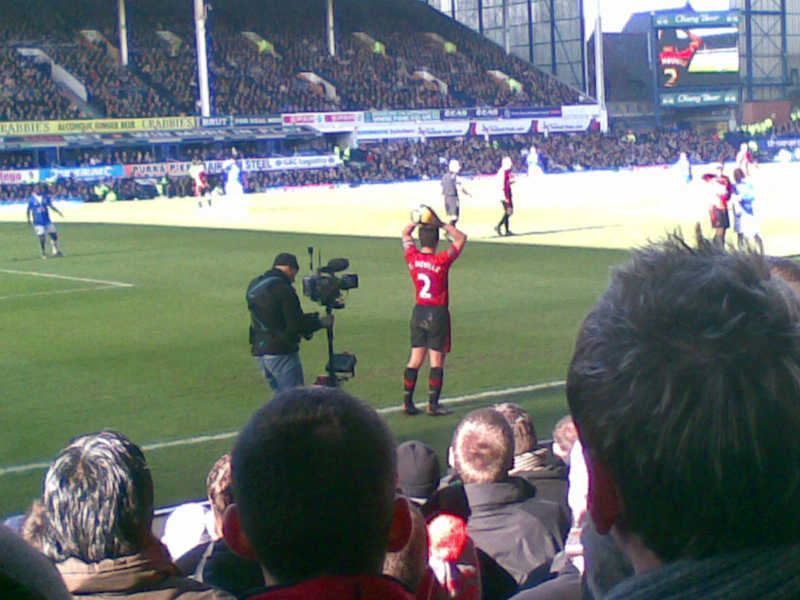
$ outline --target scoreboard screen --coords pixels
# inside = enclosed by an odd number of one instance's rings
[[[700,88],[735,85],[739,82],[739,71],[738,28],[727,27],[714,29],[657,29],[659,81],[659,88]]]
[[[719,90],[723,88],[737,88],[739,84],[739,14],[734,11],[718,12],[692,12],[657,14],[653,16],[652,29],[657,89],[662,93],[679,93],[683,91]]]

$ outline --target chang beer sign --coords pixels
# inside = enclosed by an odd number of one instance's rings
[[[739,94],[737,89],[717,91],[691,92],[665,93],[660,95],[660,106],[664,108],[680,108],[710,106],[723,105],[736,105],[739,101]]]
[[[656,15],[652,17],[653,26],[658,29],[667,28],[683,28],[724,27],[737,27],[739,23],[739,13],[735,11],[721,11],[717,12],[705,12],[679,13]]]

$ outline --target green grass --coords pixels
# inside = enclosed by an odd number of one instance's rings
[[[336,312],[336,350],[358,354],[357,376],[344,387],[380,409],[400,403],[401,374],[408,351],[408,320],[414,298],[398,240],[334,236],[136,226],[63,224],[60,228],[66,258],[41,261],[35,238],[23,224],[0,224],[0,323],[3,378],[0,412],[6,434],[0,437],[0,469],[51,460],[70,437],[106,427],[117,428],[142,445],[237,430],[270,393],[249,352],[244,291],[249,281],[268,267],[276,252],[293,251],[307,271],[307,245],[322,248],[323,258],[348,257],[361,285],[346,297],[347,308]],[[445,373],[444,398],[563,379],[580,321],[607,283],[609,266],[625,259],[625,252],[470,242],[451,272],[453,347]],[[205,475],[215,459],[230,448],[231,439],[148,451],[159,505],[203,496]],[[444,455],[453,428],[466,411],[504,398],[461,403],[452,417],[437,419],[390,414],[387,418],[398,439],[421,438]],[[24,511],[41,487],[42,469],[0,475],[0,515]],[[532,412],[542,437],[548,437],[554,421],[567,411],[562,389],[510,396]],[[328,356],[323,334],[302,345],[301,353],[308,383],[321,373]],[[46,278],[7,270],[56,275],[75,279]],[[129,283],[133,287],[111,287],[98,281]],[[320,310],[303,298],[304,310]],[[419,396],[424,401],[427,384],[421,383]]]

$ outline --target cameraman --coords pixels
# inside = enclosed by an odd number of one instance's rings
[[[317,313],[302,313],[299,299],[292,285],[299,270],[297,259],[292,253],[281,253],[276,257],[270,270],[251,281],[247,289],[246,298],[251,317],[250,333],[251,353],[256,357],[274,393],[304,385],[304,377],[299,355],[299,346],[301,335],[309,339],[317,329],[332,327],[334,317],[330,314],[320,318]]]

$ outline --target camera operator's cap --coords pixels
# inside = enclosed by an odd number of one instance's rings
[[[299,270],[299,265],[296,256],[290,253],[279,253],[276,257],[273,263],[273,267],[282,266],[287,266],[295,270]]]
[[[397,455],[398,487],[404,495],[414,498],[429,499],[438,487],[441,476],[440,464],[438,457],[433,449],[420,441],[412,440],[401,443],[397,448]]]

